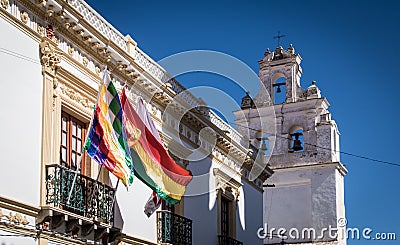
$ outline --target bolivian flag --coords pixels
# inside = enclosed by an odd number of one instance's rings
[[[134,174],[144,183],[152,189],[162,198],[172,204],[175,204],[179,202],[184,194],[186,187],[192,179],[192,175],[190,171],[187,170],[175,163],[163,146],[155,137],[146,126],[134,109],[127,98],[124,89],[121,98],[122,105],[124,112],[124,123],[126,127],[127,136],[135,171]]]

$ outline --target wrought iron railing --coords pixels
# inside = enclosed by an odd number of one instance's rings
[[[192,220],[176,214],[174,214],[169,211],[157,211],[157,243],[160,244],[186,245],[192,245]]]
[[[76,213],[88,218],[96,218],[100,221],[109,223],[113,221],[114,215],[114,201],[115,189],[105,184],[83,175],[60,165],[48,165],[46,168],[46,203],[58,208]]]
[[[243,242],[237,240],[233,238],[231,238],[227,236],[225,236],[219,235],[218,238],[218,244],[221,245],[243,245]]]

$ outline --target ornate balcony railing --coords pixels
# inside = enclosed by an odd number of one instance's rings
[[[218,238],[218,244],[221,245],[243,245],[243,242],[236,240],[227,236],[225,236],[219,235]]]
[[[160,244],[186,245],[192,245],[192,220],[179,215],[174,214],[168,211],[157,211],[157,243]]]
[[[76,213],[85,217],[97,219],[99,221],[109,223],[113,221],[114,215],[114,201],[115,189],[105,184],[83,175],[77,174],[72,170],[59,165],[48,165],[46,168],[46,203],[60,209]],[[71,192],[70,201],[67,200]]]

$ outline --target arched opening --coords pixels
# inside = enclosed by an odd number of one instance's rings
[[[286,81],[285,77],[281,77],[276,80],[275,81],[273,85],[274,91],[273,90],[274,98],[274,104],[281,104],[285,102],[286,102]]]
[[[292,130],[290,130],[290,132],[289,136],[290,136],[289,140],[288,151],[292,153],[295,152],[304,152],[304,141],[303,130],[301,127],[297,126],[293,127],[292,126]]]

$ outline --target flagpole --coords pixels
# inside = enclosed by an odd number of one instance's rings
[[[78,160],[77,166],[72,184],[71,189],[68,196],[67,203],[68,204],[70,204],[70,200],[76,181],[77,175],[80,170],[81,167],[82,157],[84,153],[84,149],[85,145],[83,145],[82,148],[81,152],[82,154]],[[107,74],[104,72],[108,72],[107,69],[107,65],[104,69],[103,79],[99,85],[98,90],[97,99],[96,97],[96,102],[93,109],[95,111],[100,96],[100,92],[101,86],[104,82],[104,76]],[[93,113],[89,124],[88,129],[86,133],[85,142],[84,140],[85,144],[89,135],[91,126],[92,126],[93,122],[94,113]],[[98,180],[101,170],[101,169],[103,165],[102,164],[100,169],[96,180]]]
[[[90,201],[93,197],[98,187],[98,183],[102,168],[103,168],[103,164],[99,165],[101,166],[98,173],[95,184],[95,186],[91,195],[90,194],[90,199],[89,199]],[[104,69],[104,71],[102,83],[99,87],[99,90],[96,102],[96,106],[97,104],[99,99],[100,93],[101,85],[104,84],[104,79],[107,74],[108,76],[107,72],[108,74],[107,65]],[[94,114],[93,112],[91,123],[92,124]],[[88,137],[88,136],[89,135],[85,136]]]
[[[73,180],[70,192],[69,193],[67,201],[67,205],[71,204],[70,203],[70,199],[74,188],[73,188],[75,185],[78,172],[79,172],[81,160],[82,158],[82,154],[79,158],[79,159],[76,170],[75,171],[74,179]]]
[[[103,163],[102,165],[101,163],[99,171],[97,175],[97,177],[95,183],[93,187],[93,190],[90,196],[89,200],[92,200],[93,196],[94,196],[96,191],[97,191],[98,187],[99,178],[103,167]]]
[[[113,210],[116,198],[116,194],[117,190],[120,180],[119,178],[116,184],[115,190],[112,203],[111,210]]]
[[[67,201],[67,204],[70,204],[70,199],[72,194],[73,188],[75,185],[77,176],[79,171],[80,171],[81,167],[82,157],[84,153],[84,147],[86,146],[82,146],[81,153],[82,153],[80,157],[78,159],[77,168],[76,168],[74,177]],[[92,124],[94,113],[93,114],[91,118],[89,126],[85,138],[86,139],[82,142],[86,142],[87,139],[89,135],[89,131],[92,125]]]

